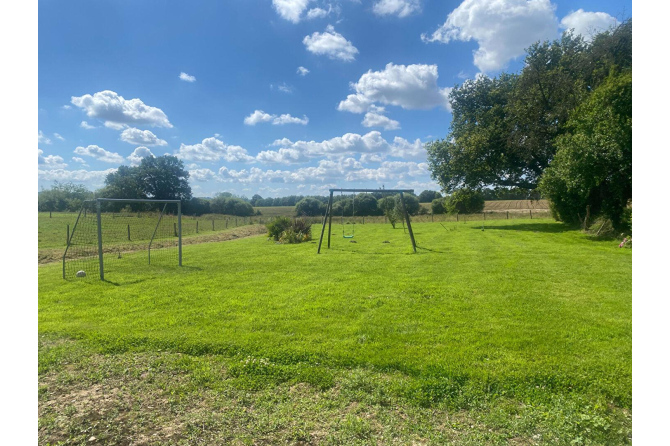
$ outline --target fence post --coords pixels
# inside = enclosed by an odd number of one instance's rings
[[[130,230],[130,226],[128,223],[127,228],[127,238],[129,242],[131,239]]]
[[[177,228],[177,223],[175,222],[173,223],[174,231],[174,236],[177,237],[178,237]]]
[[[434,216],[431,212],[431,222],[434,222]]]
[[[214,220],[212,217],[212,231],[214,231]]]
[[[52,218],[52,211],[49,211],[49,218]]]
[[[457,222],[459,221],[459,214],[458,213],[456,214]]]
[[[508,221],[509,219],[509,211],[506,212],[507,216]]]
[[[486,216],[485,212],[483,212],[483,216],[484,222],[486,220]]]
[[[228,226],[228,223],[229,219],[227,218],[225,218],[225,227],[227,230]]]
[[[197,219],[196,222],[196,234],[199,233],[199,227]]]
[[[532,210],[529,210],[530,214],[530,218],[532,221]]]
[[[235,227],[237,227],[238,226],[237,217],[235,217]]]
[[[67,225],[67,232],[66,245],[70,244],[69,243],[70,235],[70,228],[68,223]]]

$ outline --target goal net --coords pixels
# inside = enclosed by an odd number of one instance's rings
[[[179,200],[141,200],[97,199],[84,202],[69,237],[67,247],[63,256],[63,279],[91,278],[104,280],[106,274],[124,269],[140,268],[146,265],[181,266],[181,204]]]

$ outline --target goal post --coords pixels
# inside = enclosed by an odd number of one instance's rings
[[[82,277],[98,277],[105,281],[105,273],[128,264],[126,254],[146,252],[146,265],[175,265],[182,266],[182,233],[181,200],[124,199],[99,198],[84,201],[68,239],[62,261],[63,279]],[[138,256],[131,256],[134,262],[138,262]]]

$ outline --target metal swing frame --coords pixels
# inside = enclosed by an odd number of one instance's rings
[[[414,189],[329,189],[330,194],[325,214],[324,215],[322,225],[322,229],[318,246],[317,253],[320,254],[322,244],[327,220],[328,224],[328,230],[327,247],[330,248],[331,240],[333,197],[334,192],[371,193],[380,193],[399,194],[404,220],[406,222],[414,253],[417,252],[415,239],[414,237],[408,212],[404,202],[404,193],[414,193]],[[343,238],[351,238],[354,236],[348,237]]]

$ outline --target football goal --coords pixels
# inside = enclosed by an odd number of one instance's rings
[[[140,260],[142,264],[155,265],[182,265],[182,235],[181,200],[121,199],[98,198],[84,201],[68,240],[67,246],[62,258],[64,279],[79,278],[98,278],[105,281],[105,273],[134,264]]]

